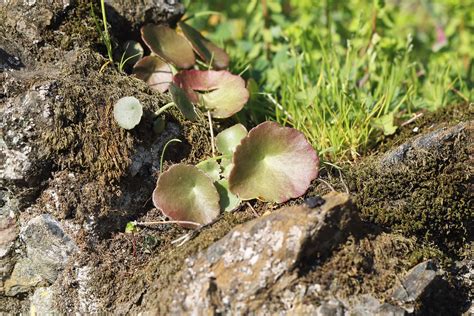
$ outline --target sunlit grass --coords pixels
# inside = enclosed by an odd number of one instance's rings
[[[218,11],[223,14],[208,19],[208,36],[218,43],[225,45],[232,58],[231,71],[236,74],[247,68],[244,76],[255,81],[253,87],[254,93],[245,113],[239,116],[240,121],[251,125],[265,119],[271,119],[301,130],[325,159],[337,162],[356,159],[383,135],[393,133],[399,125],[420,111],[433,111],[451,104],[472,101],[472,35],[468,30],[473,26],[469,5],[455,0],[451,4],[440,1],[412,3],[408,1],[396,5],[390,2],[351,0],[335,4],[331,2],[278,0],[254,1],[247,3],[239,2],[226,7],[211,1],[200,6]],[[447,40],[444,44],[437,41],[437,33],[440,28],[446,33]],[[191,9],[197,10],[200,2],[193,2]],[[203,22],[196,21],[202,29],[207,29]]]

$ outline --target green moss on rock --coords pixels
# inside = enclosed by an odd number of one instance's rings
[[[462,251],[472,240],[473,231],[472,176],[473,163],[472,158],[473,126],[472,122],[465,122],[452,127],[438,130],[403,145],[379,159],[369,158],[357,168],[351,170],[349,174],[351,189],[357,192],[355,202],[360,209],[362,218],[390,229],[399,231],[408,236],[417,236],[427,243],[434,243],[448,255],[460,255]]]

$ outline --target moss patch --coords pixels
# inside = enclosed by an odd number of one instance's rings
[[[388,166],[380,163],[379,159],[368,158],[356,168],[350,170],[348,174],[351,190],[356,192],[355,201],[360,210],[363,219],[390,229],[400,231],[407,236],[416,236],[426,243],[433,243],[449,256],[459,256],[472,240],[473,234],[473,208],[471,196],[472,188],[472,174],[469,170],[473,169],[472,150],[473,131],[472,124],[466,124],[466,128],[456,137],[443,142],[441,146],[432,150],[421,148],[416,149],[416,155],[403,158],[403,162]]]
[[[351,238],[337,250],[333,254],[328,260],[302,278],[301,282],[309,286],[315,282],[321,285],[323,291],[329,291],[343,298],[347,298],[354,295],[370,294],[383,301],[391,294],[389,290],[400,281],[397,277],[415,265],[421,258],[414,256],[417,246],[415,238],[406,238],[398,234],[389,234],[383,233],[378,235],[369,235],[361,239]],[[309,302],[314,301],[318,302],[318,296],[304,298]]]

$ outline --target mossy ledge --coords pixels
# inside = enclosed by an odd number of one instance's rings
[[[468,121],[455,125],[442,128],[438,126],[431,129],[432,131],[404,144],[379,158],[369,157],[356,168],[350,170],[348,174],[351,190],[356,192],[355,202],[359,208],[363,219],[391,230],[398,231],[407,236],[415,236],[425,243],[435,245],[448,256],[460,257],[472,241],[473,231],[473,208],[471,196],[472,189],[473,145],[473,121]]]

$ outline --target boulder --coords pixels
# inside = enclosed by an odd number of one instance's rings
[[[67,264],[69,257],[77,251],[77,247],[75,243],[63,230],[60,223],[47,213],[36,217],[29,221],[27,225],[21,230],[20,237],[26,249],[26,257],[20,259],[15,266],[11,276],[5,283],[5,293],[9,296],[13,296],[23,292],[27,292],[32,288],[40,284],[52,284]]]
[[[188,259],[181,275],[177,280],[171,302],[168,308],[171,314],[187,314],[230,313],[243,314],[257,310],[271,292],[283,288],[296,278],[298,269],[307,260],[321,260],[330,254],[332,250],[344,240],[348,233],[358,221],[357,215],[347,194],[333,192],[323,197],[326,202],[320,207],[312,209],[306,206],[294,206],[281,208],[273,213],[236,227],[223,238],[195,257]]]

